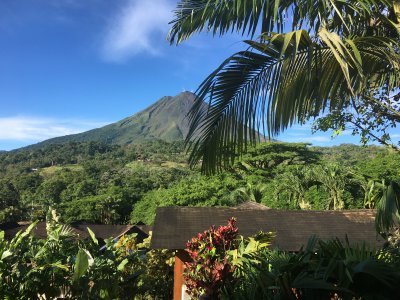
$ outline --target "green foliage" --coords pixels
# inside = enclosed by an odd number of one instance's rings
[[[241,175],[246,175],[259,176],[265,179],[271,179],[288,169],[289,166],[299,165],[314,164],[319,161],[319,151],[312,151],[309,147],[310,145],[306,143],[293,143],[271,142],[264,142],[253,147],[249,147],[246,152],[246,153],[241,156],[233,167],[234,171]]]
[[[92,247],[91,251],[84,248],[80,248],[75,261],[74,272],[72,278],[74,293],[75,297],[83,299],[128,299],[133,297],[138,294],[136,284],[141,273],[143,272],[140,257],[142,254],[137,248],[135,240],[135,235],[123,236],[116,244],[113,240],[106,241],[106,248],[100,251],[97,247]]]
[[[192,238],[187,244],[187,250],[192,260],[186,264],[185,279],[188,291],[192,297],[205,297],[209,299],[327,299],[334,297],[341,299],[397,299],[400,295],[397,287],[400,283],[399,236],[398,230],[390,238],[390,245],[377,251],[369,248],[365,244],[353,245],[347,240],[343,242],[338,239],[324,241],[312,236],[307,245],[295,253],[286,253],[282,251],[268,249],[274,234],[261,233],[248,239],[238,238],[238,229],[232,219],[227,225],[216,228],[212,227]]]
[[[244,41],[248,49],[231,55],[201,83],[196,93],[198,97],[189,115],[191,123],[187,141],[191,154],[190,161],[193,165],[202,160],[202,170],[207,173],[213,173],[233,164],[235,155],[247,152],[247,145],[257,143],[260,138],[256,131],[275,136],[294,124],[317,119],[316,128],[322,130],[333,129],[335,135],[349,127],[365,141],[371,139],[383,144],[390,144],[387,129],[396,126],[400,120],[398,89],[400,85],[398,76],[399,68],[399,10],[397,2],[368,0],[358,1],[307,1],[223,0],[209,1],[205,0],[193,1],[182,0],[178,3],[169,37],[171,42],[179,43],[187,39],[195,32],[206,31],[222,35],[232,30],[251,39]],[[204,101],[210,104],[207,111],[203,110]]]
[[[236,202],[241,202],[252,201],[258,203],[260,203],[263,197],[265,192],[268,188],[268,186],[264,184],[259,184],[253,185],[249,183],[247,183],[246,187],[239,188],[232,192],[232,197],[235,201]]]
[[[132,204],[135,200],[127,191],[120,187],[113,187],[100,195],[90,196],[67,202],[60,208],[63,213],[63,217],[66,222],[69,223],[80,221],[86,221],[105,224],[114,224],[122,221],[122,222],[127,220]]]
[[[256,237],[252,237],[246,240],[239,236],[235,218],[231,218],[226,226],[220,226],[218,229],[213,226],[194,237],[187,243],[186,249],[192,261],[186,263],[186,268],[184,274],[184,278],[188,293],[194,298],[220,299],[222,294],[233,289],[240,277],[244,275],[244,265],[251,263],[258,264],[257,255],[261,250],[265,249],[271,243],[272,234],[265,234],[260,232]],[[233,292],[230,296],[234,296]]]
[[[397,227],[400,219],[400,184],[394,182],[390,182],[388,186],[384,185],[382,201],[379,203],[375,220],[377,229],[381,233],[388,232],[392,229]]]
[[[399,178],[396,166],[397,162],[397,154],[387,150],[374,146],[364,148],[352,145],[343,145],[330,148],[315,147],[309,147],[305,144],[274,143],[262,143],[254,147],[250,147],[246,155],[243,155],[230,171],[237,177],[254,186],[261,185],[263,190],[260,202],[272,208],[301,209],[366,208],[373,208],[380,199],[383,190],[380,177],[382,173],[377,171],[382,160],[393,165],[385,171],[385,176],[392,179]],[[243,185],[238,189],[245,191],[249,187]],[[368,156],[368,160],[363,159]]]
[[[295,167],[277,176],[275,181],[276,183],[276,195],[279,199],[280,194],[283,193],[288,197],[289,202],[294,202],[294,207],[299,208],[305,209],[309,209],[310,205],[305,199],[305,195],[310,186],[312,186],[314,178],[315,173],[308,167]]]
[[[27,219],[35,220],[44,218],[49,206],[57,208],[66,222],[85,221],[112,223],[127,223],[133,206],[148,191],[160,188],[165,188],[192,172],[181,162],[185,157],[182,153],[182,142],[169,143],[160,141],[148,141],[142,144],[136,144],[123,147],[96,143],[70,143],[63,145],[49,145],[39,149],[22,149],[17,151],[0,153],[0,169],[4,170],[0,175],[0,196],[0,203],[4,199],[4,205],[0,207],[0,222]],[[176,161],[169,164],[165,164],[169,158]]]
[[[391,181],[389,180],[395,181],[400,178],[400,153],[394,152],[392,151],[388,153],[381,153],[373,159],[363,159],[358,162],[359,168],[362,174],[368,176],[369,178],[373,178],[377,179]]]
[[[38,200],[46,205],[50,205],[57,204],[61,201],[61,194],[66,187],[67,183],[63,180],[58,178],[52,178],[42,183],[37,191],[37,196]]]
[[[70,240],[72,236],[71,230],[67,227],[62,226],[58,226],[49,232],[49,237],[46,241],[40,240],[35,240],[30,233],[34,228],[35,224],[32,224],[25,232],[17,234],[14,239],[8,242],[3,239],[0,242],[2,255],[1,260],[0,282],[1,286],[0,291],[0,296],[3,298],[8,297],[12,299],[35,299],[39,296],[45,295],[47,297],[57,297],[61,292],[60,288],[68,285],[68,281],[65,277],[72,272],[72,257],[75,253],[74,244]]]
[[[314,147],[301,143],[294,144],[277,142],[267,142],[248,148],[248,152],[238,159],[233,167],[216,176],[202,176],[197,169],[190,170],[181,162],[184,156],[180,151],[182,145],[157,141],[123,147],[94,144],[69,143],[63,148],[55,145],[46,147],[40,150],[24,150],[0,154],[0,167],[4,166],[5,172],[0,173],[0,191],[8,204],[0,209],[0,217],[3,221],[10,221],[44,219],[49,206],[57,209],[66,223],[81,221],[96,222],[112,224],[143,221],[149,224],[153,222],[156,207],[173,205],[192,206],[233,206],[243,201],[252,200],[273,208],[296,209],[328,209],[335,193],[332,187],[336,187],[343,208],[374,208],[383,194],[384,188],[381,177],[398,181],[400,168],[398,154],[380,147],[362,147],[346,145],[328,148]],[[68,163],[33,170],[27,166],[35,166],[38,161],[48,161],[48,156],[52,157],[59,150],[58,159]],[[338,168],[329,185],[329,176],[321,177],[333,168]],[[79,161],[79,164],[70,165],[71,161]],[[12,161],[19,161],[15,164],[8,164]],[[28,156],[23,158],[21,153]]]
[[[117,243],[112,240],[106,241],[106,245],[103,249],[99,248],[96,237],[90,232],[92,241],[82,241],[75,237],[73,231],[67,226],[52,222],[47,233],[48,237],[44,240],[35,238],[31,233],[36,224],[31,225],[26,232],[20,232],[10,241],[4,240],[4,232],[0,232],[0,298],[5,299],[51,299],[59,297],[70,299],[131,299],[135,298],[144,299],[148,298],[169,299],[172,288],[172,269],[170,264],[163,263],[164,258],[171,257],[171,253],[148,252],[144,247],[149,245],[137,245],[135,235],[122,236]],[[148,264],[151,270],[155,270],[156,264],[160,269],[158,273],[149,274]],[[147,287],[157,282],[158,285],[147,291]]]
[[[144,271],[139,278],[138,286],[139,292],[146,299],[172,299],[173,285],[173,280],[174,276],[173,272],[174,256],[174,251],[168,250],[154,249],[147,252],[144,260],[143,261],[143,267]],[[143,243],[137,246],[143,248],[150,248],[151,234],[150,235]]]
[[[236,285],[231,298],[236,299],[328,299],[334,296],[340,299],[395,299],[399,298],[398,286],[400,282],[400,271],[393,263],[393,255],[388,259],[388,250],[375,251],[363,245],[350,245],[348,241],[344,244],[337,239],[326,241],[319,240],[315,238],[310,238],[308,246],[296,253],[286,253],[275,250],[268,250],[258,254],[258,261],[254,263],[250,262],[244,266],[240,283]]]
[[[151,224],[155,216],[155,211],[158,206],[171,206],[175,205],[184,206],[232,206],[236,204],[236,200],[230,197],[231,192],[238,186],[238,180],[228,174],[222,174],[206,177],[198,174],[183,179],[168,188],[162,188],[157,190],[153,190],[144,195],[142,199],[135,204],[131,217],[131,223],[142,221]]]
[[[14,185],[10,181],[4,180],[0,180],[0,222],[7,222],[19,220],[22,214],[21,210],[20,199],[20,195],[18,191]]]
[[[2,209],[11,206],[18,206],[18,204],[20,197],[18,191],[12,183],[8,181],[1,181],[0,184],[0,209]]]

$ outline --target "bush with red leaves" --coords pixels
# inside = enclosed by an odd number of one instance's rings
[[[230,262],[227,255],[227,251],[235,249],[238,237],[238,231],[235,218],[231,218],[226,226],[221,226],[217,229],[212,225],[210,229],[200,233],[186,244],[186,250],[191,258],[191,262],[186,263],[186,269],[184,273],[184,277],[188,294],[195,298],[202,297],[209,299],[218,299],[223,289],[233,285],[235,280],[233,276],[234,267]]]

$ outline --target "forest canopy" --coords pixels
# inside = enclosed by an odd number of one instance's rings
[[[209,176],[201,174],[200,167],[192,169],[188,167],[182,142],[169,143],[160,141],[150,141],[142,144],[123,146],[112,146],[100,143],[70,143],[63,145],[50,145],[40,149],[24,149],[0,154],[0,222],[44,219],[50,207],[58,212],[65,223],[84,221],[110,224],[143,222],[152,224],[157,206],[234,206],[244,201],[256,201],[272,208],[293,209],[333,209],[374,208],[382,193],[382,180],[400,181],[400,163],[399,154],[388,149],[376,146],[362,147],[348,144],[334,147],[314,147],[305,143],[266,142],[250,148],[246,154],[239,157],[234,165],[220,174]]]

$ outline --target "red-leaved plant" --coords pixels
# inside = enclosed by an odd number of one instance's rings
[[[193,237],[186,245],[186,250],[191,258],[192,262],[187,262],[184,276],[188,294],[195,298],[203,296],[208,299],[218,299],[224,287],[226,288],[234,283],[233,273],[235,268],[230,262],[228,258],[227,251],[234,249],[236,246],[238,235],[238,231],[235,218],[231,218],[228,222],[228,226],[221,226],[217,229],[212,225],[210,229],[198,234],[197,237]]]

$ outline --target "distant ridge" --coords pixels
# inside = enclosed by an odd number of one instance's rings
[[[168,96],[163,97],[153,104],[144,110],[134,115],[103,127],[91,130],[81,133],[53,138],[27,147],[30,148],[39,148],[51,144],[61,144],[71,142],[87,142],[92,141],[113,144],[123,145],[157,139],[169,142],[184,140],[188,132],[189,125],[186,117],[193,104],[196,96],[190,92],[183,92],[174,97]]]

